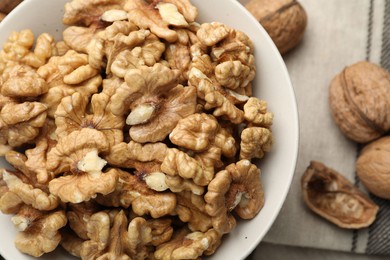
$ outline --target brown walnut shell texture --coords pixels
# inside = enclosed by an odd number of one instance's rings
[[[296,46],[302,40],[307,24],[307,16],[306,12],[300,3],[295,0],[250,0],[245,6],[260,23],[271,37],[281,54],[285,54]]]
[[[0,22],[6,17],[8,13],[12,11],[15,7],[23,1],[24,0],[1,0],[0,3]]]
[[[375,64],[365,61],[361,61],[345,68],[342,72],[335,76],[331,82],[329,90],[329,101],[333,117],[340,130],[349,138],[359,143],[366,143],[378,138],[390,129],[390,74],[383,68]]]
[[[361,191],[357,188],[346,178],[336,171],[317,161],[311,161],[310,164],[303,175],[301,181],[301,185],[304,201],[310,209],[322,217],[342,228],[351,229],[357,229],[366,227],[373,223],[376,217],[379,207],[373,202]]]
[[[3,13],[8,14],[10,12],[18,5],[22,2],[24,1],[22,0],[1,0],[0,3],[0,11]]]
[[[359,156],[356,162],[356,172],[364,186],[372,193],[377,196],[386,199],[390,199],[390,136],[385,136],[375,141],[364,147]]]

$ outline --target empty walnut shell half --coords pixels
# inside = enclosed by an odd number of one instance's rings
[[[390,199],[390,136],[385,136],[375,141],[364,147],[356,162],[356,172],[364,186],[372,193],[377,196],[386,199]]]
[[[342,72],[335,76],[331,82],[329,90],[329,100],[334,120],[344,134],[349,138],[360,143],[366,143],[379,137],[390,129],[390,74],[383,68],[375,64],[365,61],[361,61],[345,68]]]
[[[353,229],[357,229],[366,227],[373,223],[376,217],[379,207],[349,181],[339,173],[334,170],[327,167],[322,163],[315,161],[311,161],[310,164],[303,175],[301,181],[301,185],[304,201],[310,209],[322,217],[342,228]]]
[[[271,37],[281,54],[284,54],[295,47],[302,39],[307,25],[307,15],[301,4],[295,0],[250,0],[245,6],[248,10],[260,23]]]

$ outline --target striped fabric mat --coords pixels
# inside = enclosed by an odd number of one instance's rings
[[[390,200],[384,200],[370,194],[371,199],[381,207],[376,220],[370,227],[359,230],[345,230],[337,227],[318,216],[308,209],[302,200],[300,182],[301,176],[311,160],[320,161],[343,174],[360,188],[364,190],[355,173],[355,162],[361,147],[343,136],[335,124],[330,114],[328,95],[329,84],[333,77],[345,67],[361,60],[366,60],[381,65],[390,72],[390,0],[299,0],[308,14],[308,24],[303,41],[297,48],[283,57],[289,70],[296,94],[300,119],[300,142],[298,162],[293,182],[286,201],[277,219],[264,239],[265,242],[282,245],[334,250],[372,255],[390,255]]]
[[[371,199],[380,207],[376,220],[369,228],[368,233],[368,238],[366,250],[366,254],[381,255],[390,255],[390,201],[379,198],[372,194],[370,194]],[[390,1],[386,0],[384,4],[384,13],[382,33],[381,58],[379,64],[390,72]],[[368,38],[367,45],[367,60],[369,60],[371,49],[373,19],[374,19],[373,7],[375,3],[375,0],[370,0],[370,6],[368,15],[369,19],[367,38]],[[351,251],[356,251],[356,243],[359,238],[358,232],[354,230],[354,237],[352,243]]]

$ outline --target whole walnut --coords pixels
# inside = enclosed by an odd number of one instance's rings
[[[370,192],[379,197],[386,199],[390,199],[390,136],[385,136],[375,141],[364,147],[361,153],[356,162],[356,168],[357,174],[364,185]]]
[[[375,64],[365,61],[361,61],[347,67],[332,79],[329,90],[329,101],[333,117],[336,123],[344,134],[349,138],[359,143],[367,143],[381,136],[390,129],[390,74],[383,68]]]
[[[281,54],[284,54],[295,47],[302,39],[307,25],[307,16],[306,12],[300,3],[295,0],[251,0],[244,5],[248,10],[260,23],[271,37]]]

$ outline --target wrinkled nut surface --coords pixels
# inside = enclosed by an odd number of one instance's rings
[[[379,207],[357,188],[353,186],[351,182],[341,175],[341,174],[319,162],[312,161],[301,178],[301,187],[304,201],[309,208],[322,217],[342,228],[353,229],[365,228],[372,224],[376,217]]]
[[[20,251],[35,257],[53,251],[60,245],[71,254],[83,259],[199,259],[204,255],[212,255],[222,243],[223,236],[235,229],[239,219],[253,219],[264,206],[264,195],[259,169],[254,162],[270,151],[273,140],[272,130],[273,114],[267,110],[267,101],[252,97],[252,84],[256,71],[253,42],[246,34],[219,22],[197,23],[198,9],[188,0],[69,0],[64,7],[63,22],[68,26],[63,33],[63,40],[56,42],[50,34],[42,33],[36,38],[30,29],[12,33],[0,52],[0,153],[16,170],[0,169],[0,210],[5,214],[12,214],[11,222],[20,232],[14,243]]]
[[[295,0],[250,0],[245,6],[260,23],[268,33],[281,53],[284,54],[295,47],[302,40],[307,24],[307,16],[306,12],[300,3]]]
[[[41,218],[37,220],[28,228],[22,232],[18,233],[15,239],[15,245],[21,252],[37,257],[41,256],[45,253],[51,252],[57,247],[61,240],[61,236],[59,230],[66,225],[67,221],[64,211],[59,210],[52,213],[47,214]]]
[[[185,228],[174,234],[172,240],[159,246],[158,247],[154,255],[156,259],[198,259],[203,253],[207,255],[211,254],[220,243],[220,238],[219,234],[215,230],[211,229],[206,232],[191,232]]]
[[[361,61],[346,67],[344,70],[334,77],[330,84],[329,91],[329,101],[333,117],[342,132],[349,138],[360,143],[366,143],[379,137],[390,129],[390,74],[383,68],[375,64],[365,61]]]
[[[386,199],[390,199],[390,136],[385,136],[375,141],[364,147],[356,162],[356,170],[357,174],[364,185],[369,191],[379,197]]]

